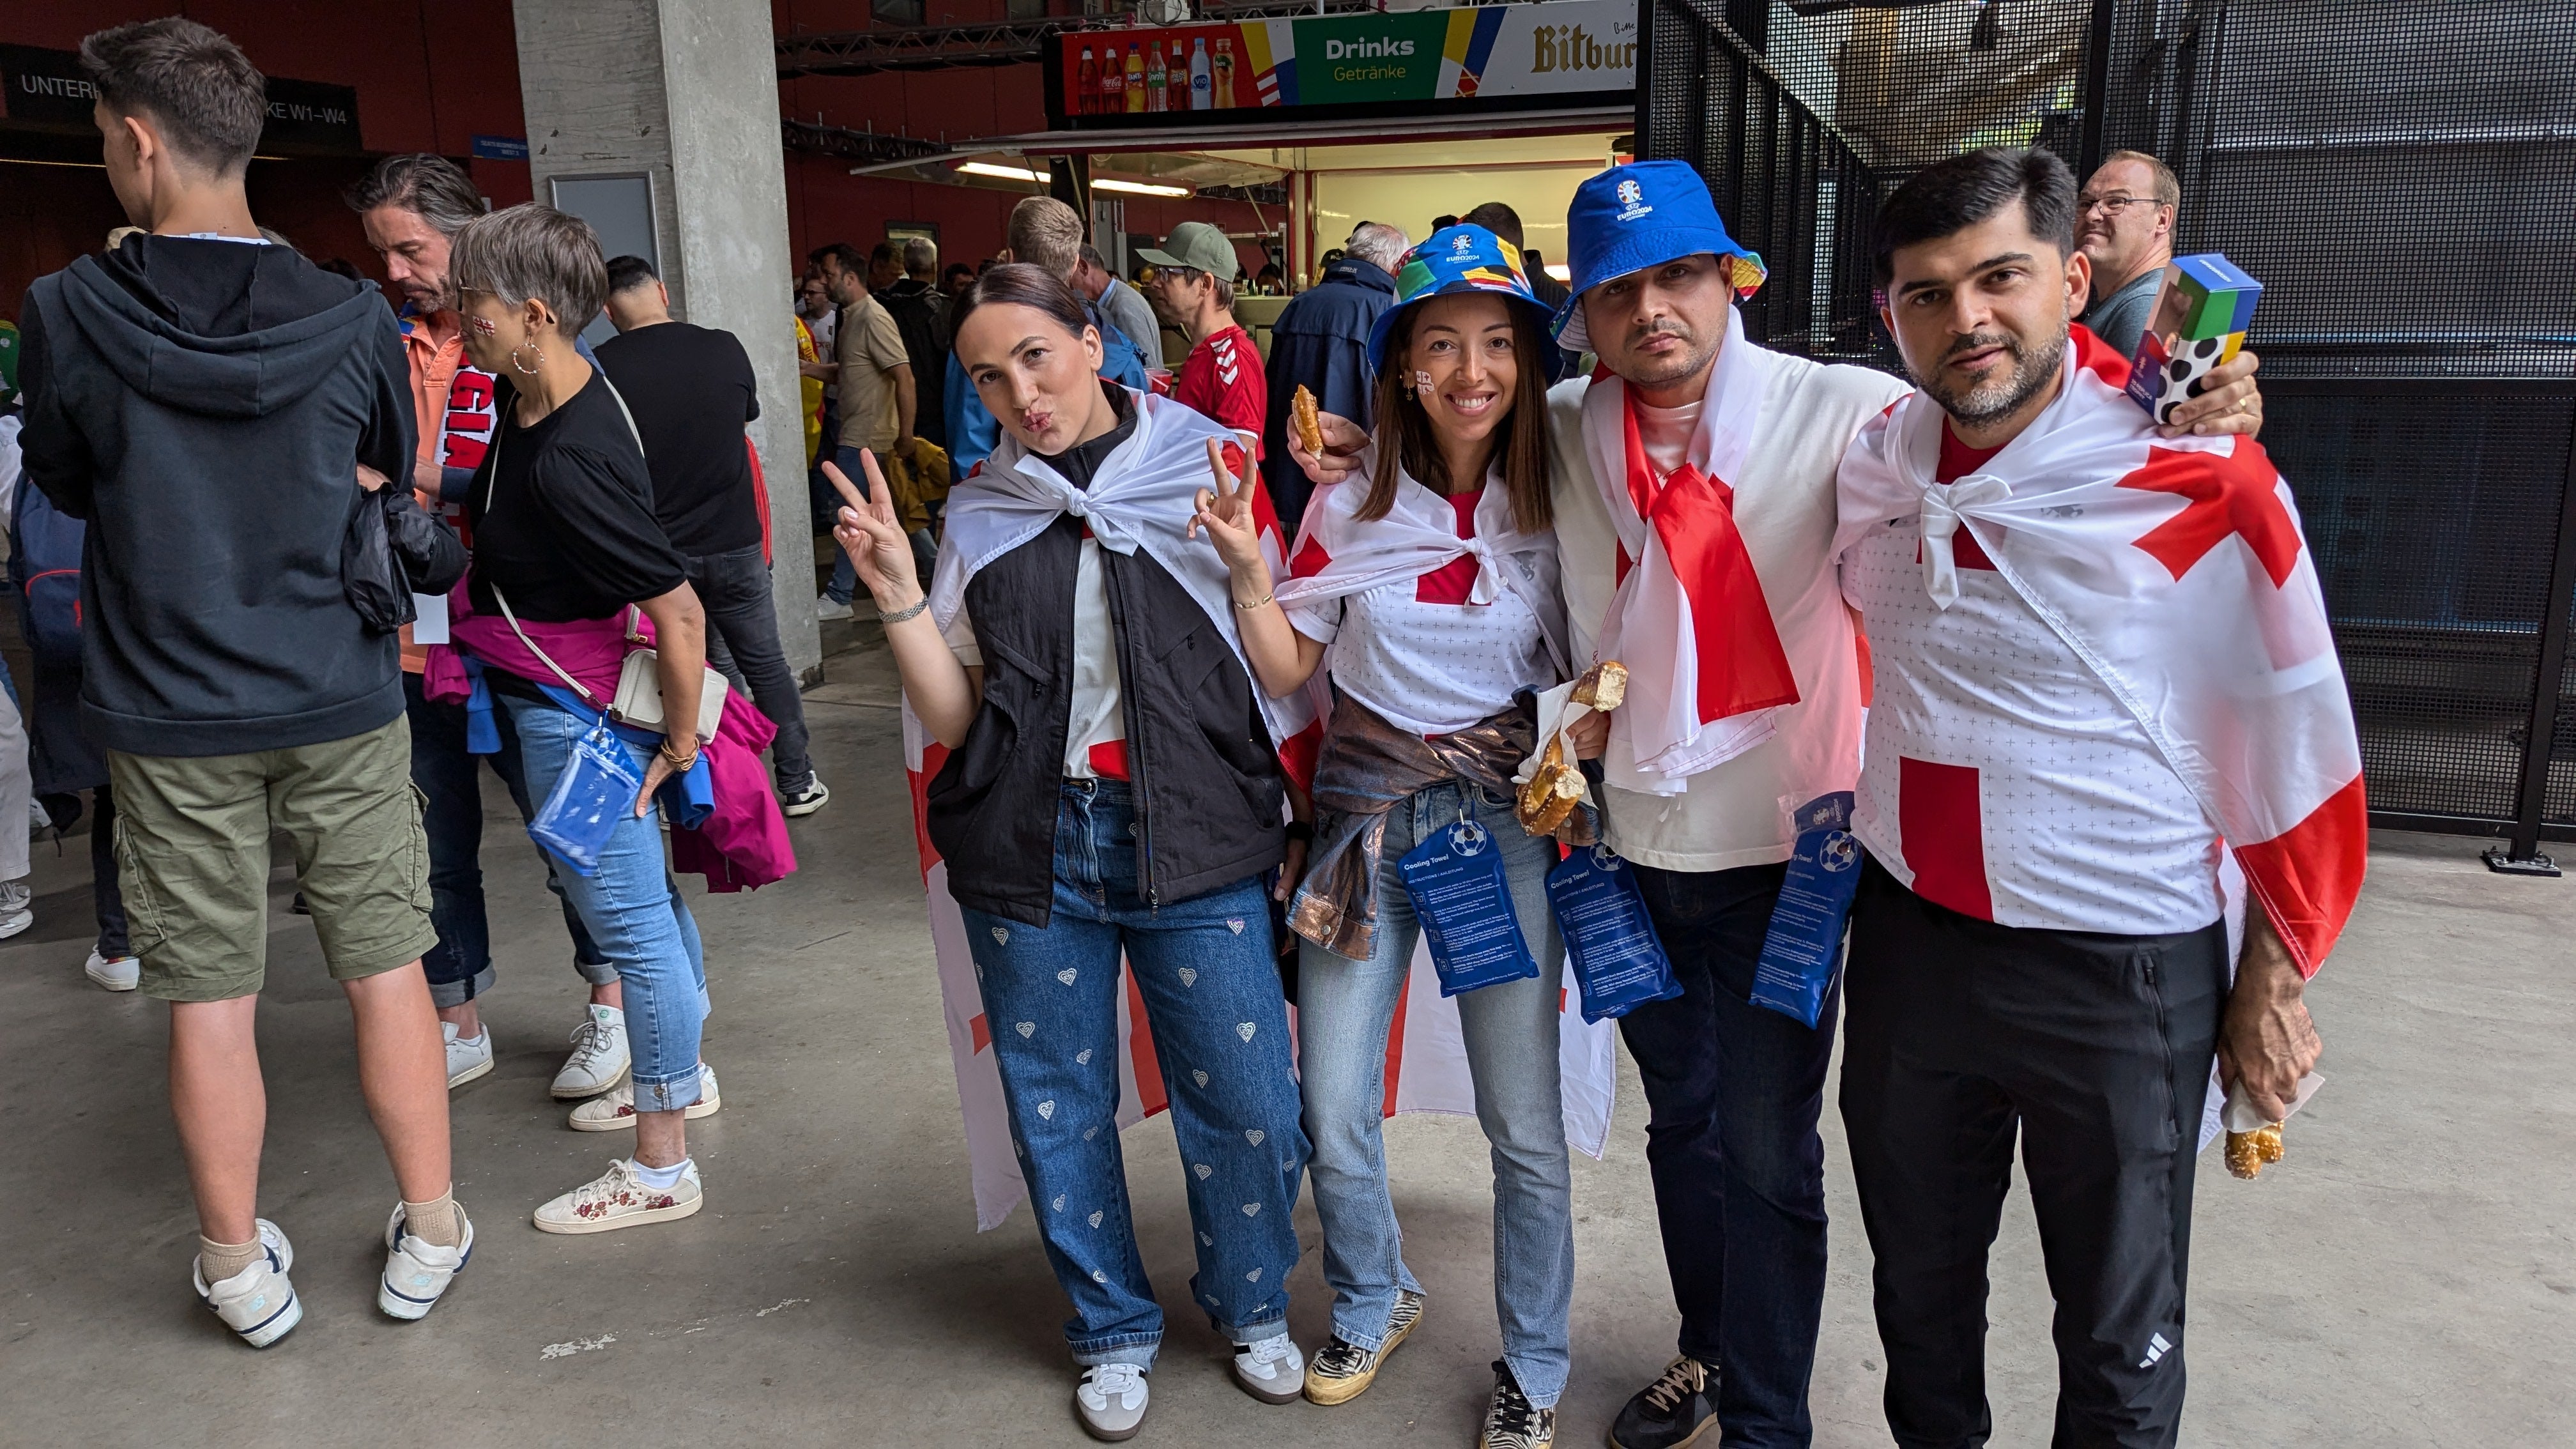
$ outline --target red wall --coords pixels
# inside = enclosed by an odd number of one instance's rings
[[[475,134],[516,137],[523,134],[511,0],[21,0],[0,4],[0,41],[70,50],[94,29],[159,15],[183,14],[227,33],[264,72],[356,88],[363,144],[372,152],[429,151],[466,158]],[[15,317],[26,283],[101,245],[106,230],[125,222],[100,169],[0,163],[0,315]],[[367,168],[363,157],[253,162],[249,185],[255,215],[317,259],[342,257],[379,278],[382,270],[339,192]],[[531,199],[525,162],[471,161],[475,181],[498,207]]]

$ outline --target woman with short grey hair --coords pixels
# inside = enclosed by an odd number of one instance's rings
[[[667,873],[655,797],[665,781],[699,767],[704,618],[677,553],[657,522],[642,449],[622,399],[573,345],[576,332],[601,309],[608,282],[596,235],[583,220],[530,203],[474,219],[455,234],[451,259],[470,360],[499,379],[499,425],[466,500],[476,555],[453,634],[520,743],[531,799],[546,800],[589,751],[624,764],[642,787],[586,863],[558,848],[559,877],[582,924],[620,977],[633,1060],[629,1084],[573,1111],[578,1130],[636,1130],[636,1149],[597,1179],[536,1209],[534,1226],[553,1233],[591,1233],[692,1215],[703,1205],[700,1178],[686,1151],[683,1121],[718,1109],[715,1082],[698,1057],[707,996],[698,929]],[[664,723],[660,735],[609,722],[604,712],[643,620],[651,621]]]

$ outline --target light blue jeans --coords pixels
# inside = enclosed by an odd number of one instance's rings
[[[1313,1190],[1323,1232],[1323,1275],[1334,1292],[1334,1332],[1355,1346],[1378,1348],[1399,1291],[1420,1289],[1403,1260],[1381,1137],[1388,1035],[1409,976],[1420,927],[1396,864],[1418,841],[1457,822],[1463,807],[1491,831],[1501,848],[1514,911],[1540,971],[1536,978],[1483,987],[1457,996],[1477,1109],[1493,1165],[1495,1292],[1503,1355],[1524,1395],[1539,1408],[1556,1404],[1570,1373],[1569,1317],[1574,1273],[1569,1161],[1562,1119],[1558,1027],[1563,948],[1545,892],[1545,875],[1559,860],[1553,840],[1525,835],[1506,802],[1452,781],[1417,792],[1388,811],[1378,887],[1378,923],[1372,956],[1354,961],[1304,941],[1299,974],[1300,1063]]]
[[[667,867],[657,808],[622,820],[599,855],[598,872],[587,879],[562,869],[555,873],[569,903],[622,984],[625,1023],[630,1045],[636,1109],[640,1112],[679,1110],[699,1100],[701,1031],[709,1006],[699,931]],[[596,722],[519,696],[495,695],[520,741],[530,799],[542,806],[567,766],[576,743]],[[626,742],[627,757],[640,778],[650,764],[652,750]]]

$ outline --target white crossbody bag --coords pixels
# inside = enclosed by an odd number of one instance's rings
[[[615,694],[606,710],[616,722],[641,730],[667,734],[656,650],[639,646],[625,653]],[[726,677],[703,665],[696,736],[702,745],[716,733],[729,687]],[[595,695],[548,656],[524,631],[497,585],[492,586],[495,601],[520,641],[577,695],[595,708],[600,704]],[[498,476],[497,456],[503,429],[494,428],[485,506],[486,517],[492,511]],[[642,453],[643,443],[628,408],[602,371],[599,379],[617,402]],[[625,637],[640,645],[640,608],[630,604]]]

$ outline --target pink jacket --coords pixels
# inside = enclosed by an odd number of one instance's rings
[[[710,892],[730,892],[780,881],[797,869],[791,840],[759,754],[775,736],[775,726],[739,691],[727,694],[716,735],[702,744],[714,801],[713,811],[694,829],[674,827],[671,834],[673,867],[705,876]],[[430,646],[423,681],[424,694],[433,701],[462,701],[472,693],[459,649],[488,666],[540,684],[560,687],[563,681],[523,643],[505,619],[473,614],[462,582],[450,596],[453,646]],[[566,623],[520,622],[531,640],[602,703],[614,696],[623,659],[632,645],[617,618]],[[641,646],[652,644],[652,624],[639,614],[633,616]]]

